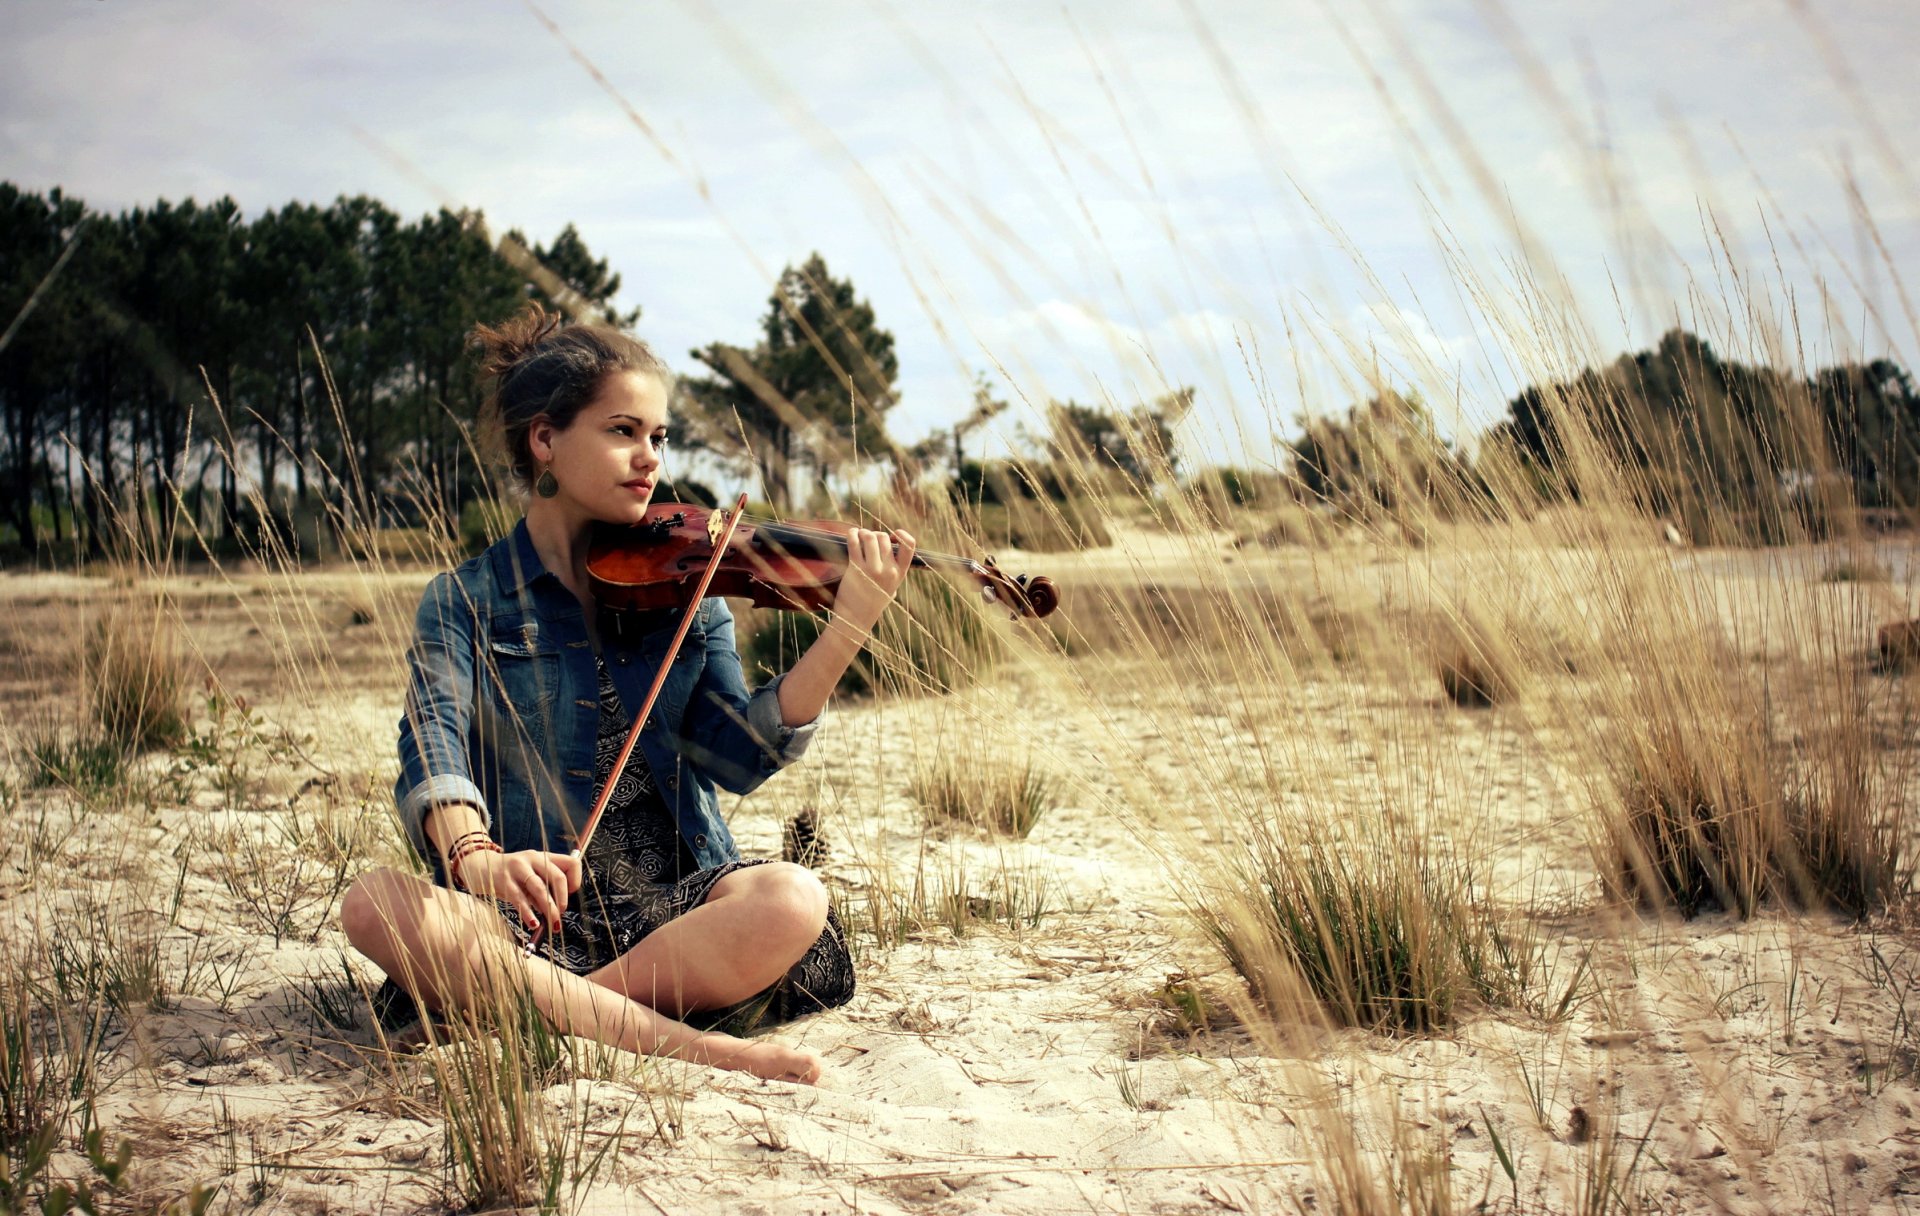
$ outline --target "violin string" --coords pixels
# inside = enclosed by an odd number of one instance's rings
[[[796,524],[763,517],[745,516],[742,522],[761,528],[771,529],[806,539],[831,542],[845,548],[848,542],[844,535],[824,529],[811,528],[802,524]],[[918,550],[915,557],[929,564],[948,564],[970,569],[977,564],[974,559],[927,550]]]

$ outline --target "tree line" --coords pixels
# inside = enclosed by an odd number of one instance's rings
[[[327,206],[296,202],[247,220],[234,200],[167,202],[104,216],[57,189],[43,195],[0,184],[0,428],[0,531],[12,553],[99,552],[125,510],[150,517],[182,501],[216,539],[242,528],[279,528],[292,537],[299,520],[364,514],[370,501],[398,517],[423,498],[458,504],[477,493],[483,480],[461,427],[478,406],[478,384],[462,338],[475,319],[503,317],[530,297],[614,317],[608,308],[620,280],[569,225],[550,244],[528,247],[518,232],[491,243],[479,213],[446,210],[408,222],[373,198],[344,196]],[[532,278],[502,250],[523,249],[543,272]]]
[[[469,437],[483,390],[464,336],[476,321],[502,319],[532,299],[578,316],[632,326],[640,313],[614,310],[621,279],[570,224],[544,245],[513,231],[493,240],[479,211],[443,210],[410,221],[365,195],[244,215],[235,200],[168,202],[102,215],[56,189],[40,195],[0,182],[0,556],[98,555],[116,533],[185,511],[199,543],[255,547],[270,535],[305,556],[333,532],[455,518],[497,492]],[[1652,349],[1519,393],[1473,449],[1440,434],[1419,398],[1388,390],[1338,416],[1304,420],[1281,468],[1188,470],[1233,506],[1279,491],[1350,514],[1426,505],[1481,510],[1492,497],[1490,469],[1518,470],[1538,495],[1577,499],[1592,492],[1582,450],[1629,474],[1639,505],[1661,515],[1725,519],[1729,502],[1781,516],[1814,492],[1864,508],[1905,509],[1920,500],[1920,399],[1906,370],[1887,360],[1827,367],[1806,378],[1721,358],[1701,339],[1676,329]],[[979,511],[1071,501],[1095,486],[1153,488],[1181,475],[1177,428],[1193,404],[1190,388],[1130,407],[1055,402],[1015,459],[986,460],[976,438],[1007,406],[984,378],[950,423],[914,445],[897,444],[886,423],[898,400],[895,342],[867,302],[816,253],[781,273],[749,344],[713,342],[691,350],[674,417],[676,438],[784,507],[871,461],[891,468],[899,487],[940,487]],[[1752,529],[1761,540],[1781,530],[1777,519]]]
[[[1471,448],[1440,434],[1420,398],[1388,389],[1340,415],[1302,420],[1302,434],[1290,444],[1288,481],[1296,496],[1357,517],[1412,508],[1444,514],[1498,512],[1518,501],[1578,501],[1607,495],[1677,524],[1696,541],[1763,544],[1827,534],[1842,524],[1841,515],[1890,523],[1907,520],[1920,502],[1920,396],[1908,371],[1889,358],[1828,366],[1805,376],[1720,356],[1706,340],[1675,328],[1654,345],[1561,380],[1527,386],[1507,403],[1505,416]]]
[[[249,550],[271,537],[297,555],[311,555],[330,534],[456,518],[499,492],[472,436],[484,389],[464,337],[475,322],[501,319],[533,299],[575,315],[630,327],[640,316],[613,308],[622,280],[570,224],[548,244],[532,244],[517,230],[493,241],[481,212],[444,210],[409,221],[366,195],[323,205],[297,202],[248,218],[234,200],[158,202],[107,216],[57,189],[41,194],[0,182],[0,556],[98,556],[116,534],[185,513],[190,543]],[[749,344],[709,343],[692,350],[673,419],[676,442],[749,481],[781,508],[869,461],[891,467],[904,484],[942,474],[987,496],[982,462],[965,457],[968,439],[1007,406],[982,384],[964,415],[915,446],[896,445],[885,422],[898,401],[895,342],[866,301],[816,253],[781,273]],[[1160,452],[1172,452],[1169,412],[1108,412],[1063,402],[1055,412],[1079,438],[1048,453],[1112,461],[1138,479],[1148,472],[1127,432],[1134,414],[1152,421]]]

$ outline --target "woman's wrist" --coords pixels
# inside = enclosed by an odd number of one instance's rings
[[[863,619],[835,609],[830,613],[827,625],[823,632],[851,643],[858,650],[866,645],[878,618]]]
[[[423,817],[422,830],[427,840],[440,855],[443,861],[455,842],[475,832],[487,834],[487,820],[480,808],[467,801],[437,802],[426,809]]]
[[[463,872],[463,865],[469,870],[478,853],[502,854],[504,849],[484,832],[469,832],[456,839],[449,847],[445,856],[445,869],[451,886],[460,891],[472,891],[471,883]]]

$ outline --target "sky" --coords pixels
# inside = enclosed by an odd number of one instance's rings
[[[548,241],[569,221],[623,277],[622,304],[644,309],[637,329],[681,372],[707,341],[750,343],[779,270],[817,251],[868,300],[896,339],[900,396],[890,429],[908,441],[965,412],[979,376],[1017,406],[998,422],[1002,445],[1050,398],[1134,405],[1186,384],[1198,391],[1182,440],[1197,458],[1261,464],[1301,413],[1340,410],[1385,385],[1419,392],[1462,437],[1492,422],[1523,383],[1650,344],[1675,323],[1803,366],[1886,354],[1917,364],[1912,271],[1920,251],[1920,88],[1911,0],[1538,0],[1508,8],[1492,0],[930,2],[846,0],[653,3],[574,0],[292,4],[266,0],[12,0],[0,9],[0,178],[31,190],[60,187],[101,211],[229,194],[248,212],[366,192],[411,217],[445,206],[480,208],[492,229]]]

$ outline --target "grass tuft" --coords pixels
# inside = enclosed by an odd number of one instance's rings
[[[1889,581],[1891,575],[1885,566],[1869,559],[1842,559],[1827,567],[1818,578],[1820,582],[1828,584],[1869,583],[1884,583]]]
[[[82,650],[82,681],[91,718],[105,741],[133,751],[174,746],[186,736],[188,727],[187,691],[189,683],[186,663],[179,650],[170,619],[160,603],[149,605],[126,603],[111,610],[88,631]]]
[[[984,873],[970,867],[964,855],[956,850],[935,864],[923,849],[910,875],[896,872],[884,856],[859,861],[866,874],[859,894],[837,884],[829,889],[858,965],[861,947],[870,942],[885,951],[934,932],[958,940],[984,925],[1019,935],[1040,929],[1048,916],[1071,910],[1057,899],[1058,880],[1047,868],[1013,864],[1003,855]]]
[[[1920,620],[1909,620],[1885,624],[1879,628],[1871,658],[1873,669],[1883,674],[1898,674],[1920,667]]]
[[[34,788],[59,788],[71,790],[84,801],[122,786],[128,777],[129,759],[126,749],[118,743],[105,739],[80,737],[49,715],[31,721],[23,734],[23,748],[29,764],[26,782]]]
[[[1054,776],[1036,766],[1031,759],[1021,763],[992,759],[974,762],[948,752],[923,762],[910,780],[909,793],[934,821],[963,822],[988,831],[1018,839],[1026,838],[1046,813],[1058,805],[1060,784]]]
[[[503,1207],[531,1207],[541,1211],[566,1210],[573,1196],[590,1183],[611,1154],[617,1154],[621,1132],[602,1138],[598,1148],[589,1154],[584,1129],[586,1108],[552,1102],[548,1092],[575,1079],[574,1055],[565,1036],[550,1028],[529,994],[497,968],[476,1001],[443,1013],[444,1020],[430,1023],[430,1066],[444,1113],[444,1133],[451,1188],[473,1212]]]
[[[131,1024],[148,1012],[163,1012],[173,1007],[176,994],[168,976],[163,949],[164,920],[156,913],[130,908],[114,909],[91,903],[73,925],[63,926],[53,936],[48,953],[54,988],[65,1008],[108,1008],[125,1024]]]
[[[1395,849],[1373,856],[1308,831],[1284,848],[1260,848],[1241,865],[1238,885],[1195,908],[1203,928],[1269,1011],[1282,1015],[1310,995],[1342,1025],[1395,1032],[1425,1033],[1450,1025],[1469,1000],[1507,1008],[1525,1006],[1537,968],[1537,947],[1477,894],[1467,866],[1445,853],[1430,857],[1419,850]]]
[[[1488,708],[1508,700],[1518,691],[1517,662],[1498,633],[1472,613],[1442,615],[1435,627],[1435,669],[1444,692],[1455,704],[1465,708]]]
[[[1634,737],[1635,758],[1619,792],[1618,809],[1602,813],[1607,855],[1602,866],[1615,893],[1650,907],[1672,906],[1686,918],[1717,909],[1748,917],[1768,893],[1777,817],[1769,813],[1770,790],[1765,758],[1732,739],[1727,750],[1704,751],[1676,730],[1654,729]]]
[[[1636,732],[1633,760],[1612,807],[1601,811],[1601,867],[1613,893],[1651,907],[1671,907],[1686,918],[1717,910],[1750,917],[1769,898],[1797,908],[1829,908],[1855,917],[1875,911],[1905,888],[1895,808],[1879,771],[1856,733],[1842,729],[1805,761],[1812,774],[1794,785],[1762,724],[1751,723],[1715,739],[1670,725]]]
[[[4,1142],[4,1173],[0,1173],[0,1211],[27,1211],[29,1197],[49,1163],[67,1118],[76,1078],[73,1069],[85,1066],[86,1057],[64,1053],[50,1016],[16,967],[9,965],[0,970],[0,1142]]]

